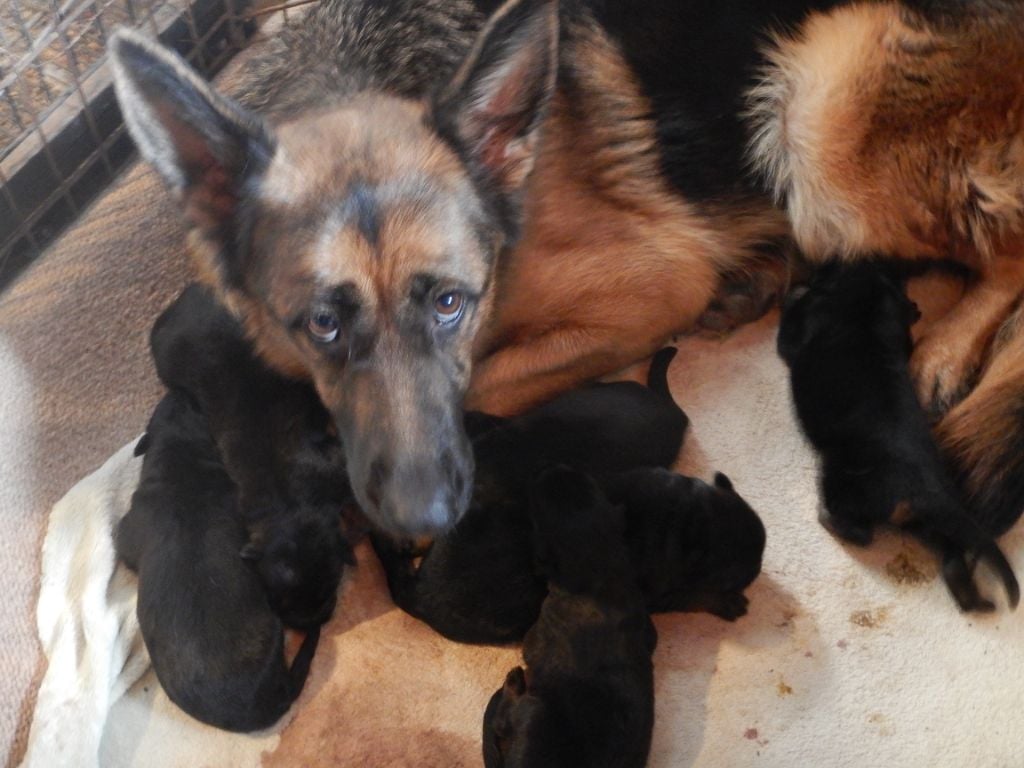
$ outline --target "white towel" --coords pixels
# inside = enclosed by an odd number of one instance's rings
[[[113,455],[101,468],[77,484],[52,508],[42,552],[42,578],[37,610],[38,637],[49,664],[39,690],[23,768],[90,768],[98,765],[99,747],[109,708],[143,673],[150,663],[137,625],[135,576],[116,563],[112,535],[118,521],[126,512],[139,475],[141,460],[132,458],[134,441]]]

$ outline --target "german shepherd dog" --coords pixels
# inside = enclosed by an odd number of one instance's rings
[[[266,41],[233,88],[234,99],[220,95],[171,53],[131,32],[117,35],[110,44],[117,92],[130,131],[144,156],[175,191],[193,228],[190,244],[201,272],[240,318],[266,360],[286,374],[311,379],[340,430],[355,496],[371,520],[396,533],[417,534],[449,527],[468,507],[473,467],[460,406],[506,415],[652,354],[674,333],[693,328],[723,278],[753,271],[791,238],[813,259],[878,252],[901,258],[955,258],[980,277],[957,311],[922,342],[914,367],[927,400],[944,408],[967,390],[981,353],[1024,283],[1024,48],[1020,0],[729,0],[507,0],[323,0],[297,25]],[[968,414],[950,434],[976,475],[1008,448],[1005,435]]]

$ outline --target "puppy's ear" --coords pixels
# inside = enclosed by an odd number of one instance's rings
[[[342,561],[345,565],[353,567],[357,566],[357,561],[352,548],[348,540],[339,534],[340,540],[340,553]]]
[[[796,286],[790,289],[784,298],[782,306],[784,311],[787,310],[793,306],[811,290],[807,284]]]
[[[134,32],[121,29],[112,36],[109,48],[117,97],[127,126],[141,153],[182,199],[189,219],[207,233],[223,237],[235,214],[245,180],[264,166],[272,155],[274,143],[269,131],[259,118],[219,94],[174,53]]]
[[[486,191],[493,193],[510,236],[518,229],[523,188],[534,164],[540,137],[540,130],[555,86],[558,52],[558,10],[556,0],[508,0],[490,18],[451,82],[433,101],[433,116],[440,133],[460,150]]]
[[[728,491],[733,491],[734,489],[732,482],[724,473],[716,472],[714,479],[714,485],[718,488]]]
[[[524,669],[517,666],[508,672],[503,688],[503,693],[508,698],[518,698],[526,693],[527,686]]]

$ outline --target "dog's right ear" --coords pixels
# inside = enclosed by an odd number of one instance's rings
[[[273,153],[274,142],[268,129],[261,120],[217,92],[174,53],[134,32],[122,28],[112,36],[109,47],[116,92],[126,124],[142,155],[182,198],[188,218],[207,233],[223,237],[231,225],[245,180],[268,162]]]

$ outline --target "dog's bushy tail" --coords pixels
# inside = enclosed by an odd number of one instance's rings
[[[964,610],[991,610],[993,605],[979,595],[973,580],[973,565],[983,560],[995,573],[1004,585],[1010,607],[1015,610],[1020,600],[1020,588],[1013,570],[1005,556],[992,537],[960,506],[947,504],[926,506],[917,516],[917,522],[907,527],[916,532],[923,540],[939,549],[942,555],[944,579],[958,602]]]
[[[291,692],[291,700],[294,701],[302,691],[311,669],[311,663],[319,642],[321,628],[317,626],[307,632],[298,652],[295,657],[289,670],[289,677]]]

